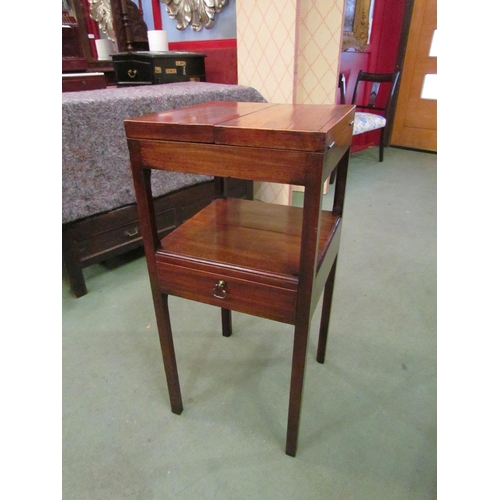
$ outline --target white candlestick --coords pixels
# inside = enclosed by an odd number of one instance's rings
[[[168,51],[168,43],[167,32],[164,30],[152,30],[148,32],[149,50],[154,52],[159,51]]]

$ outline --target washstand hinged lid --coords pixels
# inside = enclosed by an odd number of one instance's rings
[[[354,105],[322,105],[257,103],[218,101],[195,105],[165,112],[161,112],[125,120],[125,127],[128,138],[194,142],[307,151],[323,151],[333,139],[337,131],[343,130],[354,119]]]

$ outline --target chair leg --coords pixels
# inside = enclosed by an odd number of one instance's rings
[[[230,337],[232,334],[232,319],[231,310],[227,309],[221,308],[222,328],[222,332],[224,337]]]
[[[331,310],[333,296],[337,258],[336,258],[324,287],[324,292],[319,334],[317,353],[317,357],[316,358],[317,362],[323,364],[325,360],[325,356]]]
[[[308,325],[296,325],[294,339],[290,392],[286,445],[286,454],[293,457],[296,455],[299,427],[304,376],[306,357],[308,330]]]
[[[179,381],[173,341],[171,325],[168,306],[168,295],[159,293],[153,293],[153,295],[161,348],[166,376],[168,389],[172,412],[176,414],[181,414],[183,410],[182,400]]]
[[[330,175],[329,182],[330,185],[332,185],[334,184],[337,173],[337,169],[334,169]]]
[[[384,147],[385,131],[385,127],[381,129],[380,137],[379,152],[379,162],[383,162],[384,152]]]

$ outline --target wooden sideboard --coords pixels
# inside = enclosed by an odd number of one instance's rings
[[[83,270],[87,266],[110,259],[142,245],[142,236],[139,227],[123,120],[131,116],[176,108],[196,103],[217,100],[264,102],[262,95],[250,87],[199,82],[186,82],[160,85],[102,89],[85,92],[62,93],[62,201],[63,261],[72,294],[78,297],[87,293]],[[230,179],[223,183],[207,176],[188,177],[184,174],[174,173],[166,178],[158,179],[155,192],[155,202],[159,215],[159,227],[163,235],[171,230],[197,210],[219,195],[252,198],[252,182]]]

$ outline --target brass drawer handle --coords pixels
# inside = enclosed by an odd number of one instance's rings
[[[139,231],[138,227],[133,228],[135,229],[129,231],[125,231],[125,234],[130,237],[136,236],[139,232]]]
[[[133,79],[137,74],[137,70],[135,69],[129,69],[127,73],[129,77]]]
[[[214,297],[222,299],[225,299],[227,295],[226,286],[226,282],[223,280],[218,280],[213,288],[213,293]]]

